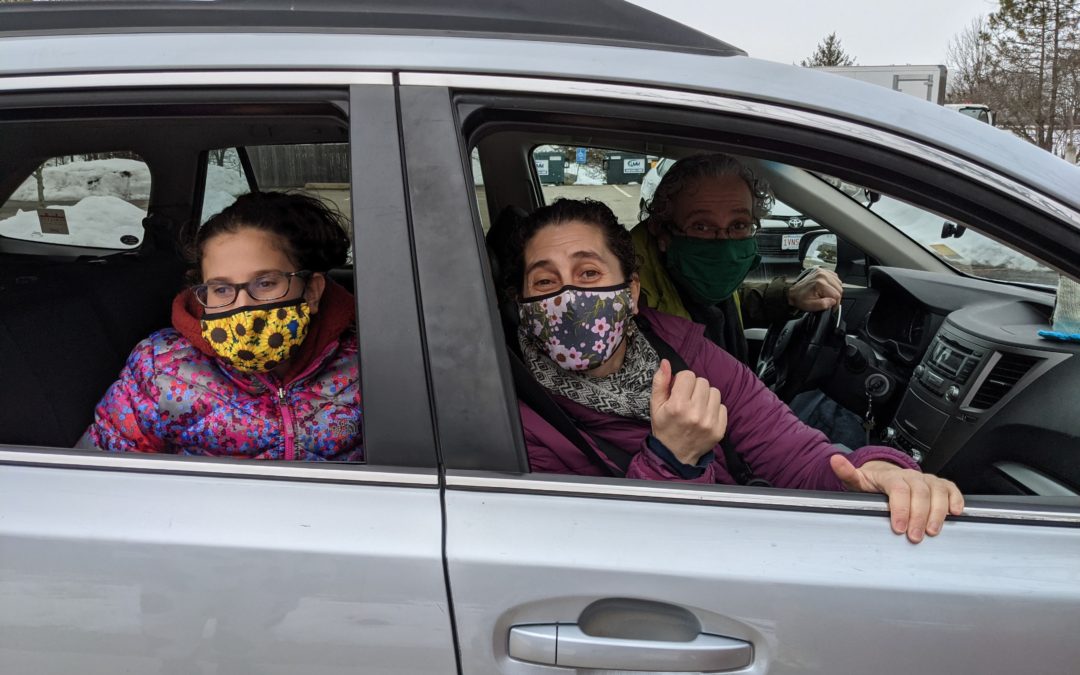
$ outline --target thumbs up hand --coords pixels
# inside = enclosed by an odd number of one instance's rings
[[[663,359],[653,379],[650,409],[651,415],[652,435],[671,451],[679,461],[693,466],[725,436],[727,423],[727,410],[721,401],[721,393],[704,378],[697,377],[692,371],[684,370],[673,377],[669,360]]]

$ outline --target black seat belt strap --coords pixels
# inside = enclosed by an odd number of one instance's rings
[[[567,414],[531,374],[519,356],[508,348],[508,353],[517,396],[574,445],[596,466],[609,476],[624,477],[632,459],[632,455],[624,450],[598,437],[591,437],[617,468],[613,468],[586,439],[584,434]]]
[[[738,484],[759,487],[772,487],[767,480],[756,477],[751,467],[746,461],[734,448],[726,436],[721,440],[720,445],[725,457],[725,463],[729,471]],[[690,370],[684,359],[668,343],[658,336],[648,320],[643,316],[639,314],[634,317],[638,328],[662,359],[666,359],[670,362],[673,375],[684,370]]]

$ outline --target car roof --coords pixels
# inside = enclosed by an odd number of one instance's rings
[[[1076,209],[1080,209],[1080,169],[1007,132],[935,104],[884,87],[825,72],[740,56],[727,44],[625,2],[564,0],[509,0],[469,10],[457,0],[408,0],[352,3],[347,0],[316,0],[298,4],[294,12],[281,0],[202,2],[60,2],[0,4],[0,80],[9,75],[11,88],[36,75],[154,71],[362,70],[468,74],[579,81],[679,90],[691,101],[694,92],[782,106],[790,110],[821,114],[892,132],[904,138],[949,151],[1011,178]],[[260,15],[266,25],[243,27]],[[626,17],[627,27],[612,17]]]
[[[213,2],[190,0],[155,1],[113,0],[73,2],[17,3],[0,7],[0,35],[120,33],[126,32],[243,31],[271,32],[305,31],[485,37],[627,46],[723,56],[745,55],[744,51],[692,28],[622,0],[362,0],[221,0]]]

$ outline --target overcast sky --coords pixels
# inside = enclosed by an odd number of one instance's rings
[[[997,8],[998,2],[993,0],[630,0],[636,4],[684,23],[745,50],[750,56],[790,64],[809,57],[824,37],[835,30],[845,51],[856,58],[858,65],[927,64],[947,64],[946,51],[950,40],[980,14],[987,15]]]

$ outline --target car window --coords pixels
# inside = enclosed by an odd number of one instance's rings
[[[473,148],[470,155],[471,173],[475,191],[476,204],[480,215],[483,231],[485,234],[490,230],[491,224],[491,217],[488,208],[488,202],[484,183],[484,179],[479,150],[478,148]]]
[[[200,223],[204,223],[233,203],[238,196],[250,192],[250,178],[241,161],[237,148],[225,148],[208,151],[207,171]]]
[[[602,201],[612,209],[621,224],[630,229],[640,221],[640,186],[657,158],[639,153],[592,147],[576,147],[552,145],[541,145],[534,148],[531,153],[545,203],[550,203],[559,198],[580,199],[588,198]]]
[[[274,145],[216,149],[207,152],[207,170],[200,221],[204,223],[234,202],[238,196],[250,192],[252,183],[261,191],[279,191],[304,194],[317,198],[351,225],[351,194],[349,182],[348,144],[341,143]],[[352,263],[352,251],[350,247],[348,262]]]
[[[919,207],[902,200],[827,176],[821,176],[824,180],[881,218],[955,270],[973,276],[997,281],[1020,282],[1052,286],[1057,285],[1058,273],[1015,249],[978,232],[951,218]]]
[[[250,192],[252,182],[262,191],[302,192],[317,198],[347,218],[351,218],[350,172],[348,150],[349,146],[345,143],[262,145],[242,148],[249,165],[242,161],[240,150],[236,148],[215,149],[208,152],[207,170],[201,219],[203,223],[233,202],[237,196]]]
[[[260,146],[234,144],[206,152],[205,139],[259,137],[236,109],[222,104],[223,115],[175,112],[177,131],[134,105],[116,118],[66,111],[29,135],[28,148],[82,143],[91,129],[100,139],[125,138],[135,151],[61,155],[16,174],[0,177],[0,185],[15,185],[0,217],[0,332],[4,337],[0,368],[19,397],[10,397],[0,411],[0,445],[295,460],[364,461],[359,399],[358,340],[345,317],[355,315],[354,278],[347,256],[351,240],[349,143]],[[203,268],[192,274],[190,213],[202,207],[203,221],[244,196],[260,223],[291,212],[307,227],[320,229],[318,251],[300,250],[293,259],[274,246],[262,246],[257,230],[242,230],[216,258],[215,271],[207,271],[208,247],[203,247]],[[323,116],[294,119],[284,113],[273,124],[288,138],[347,138],[346,120]],[[252,398],[236,399],[237,382],[247,377],[265,392],[261,408]],[[303,360],[311,372],[291,385],[284,368]],[[184,344],[206,346],[178,353],[168,366],[160,357]],[[9,142],[25,129],[8,122],[0,132]],[[165,176],[154,185],[155,203],[149,205],[151,176]],[[189,181],[202,169],[207,175],[202,187]],[[37,244],[47,255],[33,256],[30,244]],[[333,320],[332,337],[319,327]],[[67,256],[57,250],[57,244],[75,249]],[[131,409],[138,408],[138,423],[131,423]],[[269,388],[274,376],[286,386]],[[307,292],[323,287],[318,299]],[[105,252],[88,256],[87,247]]]
[[[111,152],[51,157],[31,171],[0,208],[0,236],[19,240],[68,246],[120,250],[137,248],[143,237],[143,223],[150,195],[151,177],[147,164],[133,152]]]

